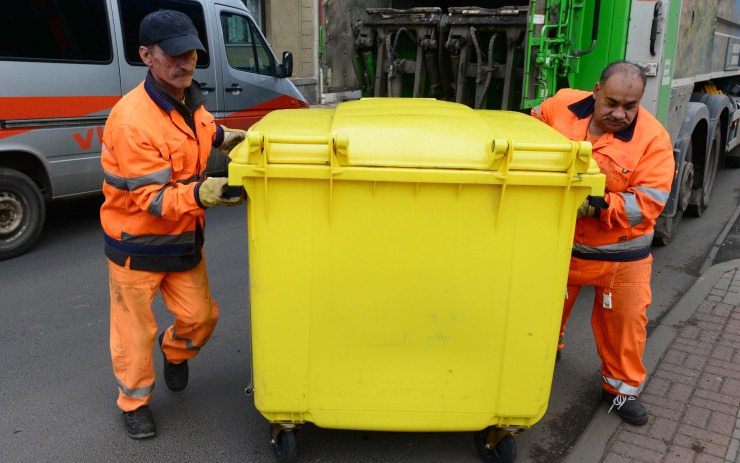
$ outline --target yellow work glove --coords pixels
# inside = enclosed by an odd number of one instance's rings
[[[221,126],[224,132],[224,139],[222,143],[218,148],[221,151],[228,156],[232,149],[234,148],[246,138],[247,132],[243,130],[235,129],[231,129],[224,126]]]
[[[211,177],[202,182],[197,190],[198,194],[198,198],[203,207],[207,208],[219,205],[229,207],[239,205],[243,200],[243,195],[231,197],[226,196],[228,189],[228,179],[221,177]]]
[[[595,209],[594,207],[590,205],[589,200],[588,198],[584,200],[584,201],[579,208],[577,212],[577,218],[580,218],[585,216],[589,216],[593,217],[595,213]]]

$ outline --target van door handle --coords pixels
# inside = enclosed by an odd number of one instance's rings
[[[200,89],[203,93],[207,93],[210,91],[215,91],[215,87],[209,86],[207,83],[203,82],[198,84]]]
[[[235,94],[239,94],[243,89],[238,84],[234,83],[229,87],[225,88],[226,91],[231,92]]]

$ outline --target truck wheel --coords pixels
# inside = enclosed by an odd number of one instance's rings
[[[685,212],[688,207],[694,175],[693,163],[689,162],[685,162],[683,168],[680,179],[677,208],[674,217],[666,219],[662,217],[657,220],[663,221],[663,225],[660,227],[656,224],[653,244],[660,246],[667,246],[675,235],[680,222]],[[691,144],[689,141],[688,150],[691,151]]]
[[[709,205],[712,192],[721,155],[721,136],[719,124],[715,128],[707,154],[703,166],[699,166],[694,162],[695,175],[694,178],[695,182],[690,201],[686,211],[687,215],[696,217],[700,217]]]
[[[9,169],[0,169],[0,260],[11,258],[24,253],[36,242],[42,230],[45,218],[45,204],[38,188],[30,178],[21,172]]]

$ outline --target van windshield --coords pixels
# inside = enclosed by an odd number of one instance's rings
[[[222,30],[228,63],[232,68],[243,71],[276,76],[276,61],[254,23],[248,17],[232,13],[222,12],[221,17]]]

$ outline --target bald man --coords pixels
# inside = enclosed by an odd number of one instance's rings
[[[588,197],[578,211],[559,340],[557,359],[564,344],[565,329],[581,286],[593,286],[595,291],[591,322],[598,353],[602,362],[602,397],[624,422],[634,425],[645,425],[649,419],[647,410],[638,398],[646,378],[646,370],[642,361],[647,335],[647,310],[651,302],[650,282],[652,266],[651,246],[656,218],[660,215],[668,199],[674,172],[673,150],[669,135],[664,128],[640,103],[646,85],[646,76],[642,68],[624,60],[607,65],[592,92],[564,89],[531,110],[531,114],[573,140],[592,142],[593,158],[606,178],[605,196],[601,197]]]

